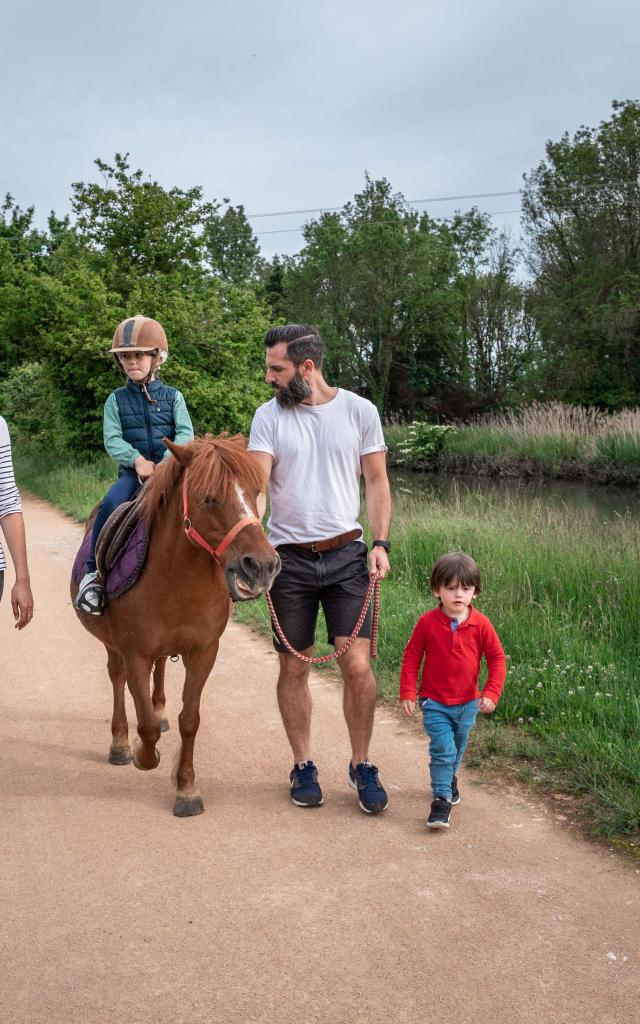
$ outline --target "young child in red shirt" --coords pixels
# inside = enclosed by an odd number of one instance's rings
[[[433,799],[427,825],[431,828],[448,828],[451,806],[460,803],[457,774],[478,711],[488,714],[494,710],[502,691],[506,674],[506,660],[499,638],[489,619],[472,606],[471,602],[481,589],[480,571],[474,560],[464,553],[454,552],[440,557],[433,567],[430,580],[431,589],[438,602],[438,607],[422,615],[416,624],[403,655],[400,682],[400,703],[407,715],[413,715],[420,665],[424,662],[418,697],[426,732],[429,738],[430,771]],[[481,695],[478,686],[480,665],[483,655],[488,667],[488,677]]]

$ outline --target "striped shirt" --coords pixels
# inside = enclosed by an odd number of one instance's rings
[[[5,420],[0,415],[0,519],[8,514],[22,511],[20,496],[14,476],[9,433]],[[0,543],[0,572],[6,568],[6,562],[3,550]]]

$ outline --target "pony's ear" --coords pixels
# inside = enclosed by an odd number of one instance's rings
[[[190,445],[177,445],[166,437],[162,439],[164,444],[182,466],[187,467],[191,462],[193,457],[193,453]]]

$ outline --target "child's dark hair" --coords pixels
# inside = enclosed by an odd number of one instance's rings
[[[479,568],[474,560],[467,554],[460,552],[452,552],[439,557],[433,567],[430,580],[431,591],[436,592],[443,586],[451,586],[457,584],[464,586],[474,586],[477,595],[481,590],[481,580]]]

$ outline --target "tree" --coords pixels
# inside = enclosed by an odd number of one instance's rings
[[[33,312],[26,299],[32,280],[37,274],[46,245],[46,237],[33,228],[34,207],[21,211],[10,195],[6,195],[0,210],[0,377],[6,374],[15,363],[30,357],[29,348],[33,332]]]
[[[228,206],[222,216],[216,209],[209,212],[204,221],[204,249],[211,270],[224,281],[237,285],[249,284],[255,282],[260,266],[260,252],[259,245],[244,212],[244,206]],[[227,198],[222,202],[229,203]]]
[[[512,245],[507,232],[497,233],[486,216],[473,210],[463,216],[457,213],[450,223],[462,271],[455,285],[462,295],[463,368],[464,378],[458,386],[455,402],[457,417],[464,418],[503,406],[518,399],[518,393],[527,387],[531,364],[537,341],[535,325],[527,306],[527,290],[517,277],[520,250]]]
[[[269,322],[265,304],[252,284],[231,282],[248,272],[251,247],[241,227],[244,215],[240,206],[225,220],[217,238],[226,263],[216,268],[205,234],[218,216],[218,204],[204,202],[201,189],[166,189],[130,169],[126,156],[116,155],[113,165],[95,161],[105,177],[103,184],[76,182],[72,198],[76,222],[50,214],[47,233],[39,234],[32,229],[33,210],[20,211],[8,196],[0,223],[0,373],[4,379],[1,398],[18,416],[26,439],[40,442],[44,433],[52,434],[48,450],[67,450],[86,457],[102,449],[102,407],[107,394],[122,382],[109,349],[114,329],[120,320],[137,312],[159,319],[167,331],[171,356],[163,372],[164,380],[184,389],[198,431],[247,430],[255,406],[265,398],[262,339]]]
[[[75,230],[94,260],[94,264],[127,301],[137,279],[158,275],[183,277],[201,273],[203,244],[202,225],[217,205],[204,202],[201,187],[195,187],[185,191],[175,187],[167,190],[154,181],[145,179],[141,170],[131,171],[127,155],[116,154],[113,166],[99,160],[94,161],[104,177],[104,184],[77,182],[73,184],[72,209],[76,217]]]
[[[614,102],[612,116],[594,129],[582,126],[571,139],[566,132],[559,142],[548,142],[545,159],[524,179],[523,206],[529,265],[535,280],[530,299],[540,334],[544,363],[539,377],[544,396],[612,408],[640,400],[640,105],[636,101]]]
[[[448,232],[425,215],[421,216],[409,208],[401,194],[393,194],[387,180],[375,181],[366,176],[365,189],[338,213],[325,214],[305,227],[305,246],[299,256],[285,264],[285,299],[296,318],[318,323],[327,342],[329,367],[334,380],[369,395],[382,413],[396,412],[413,415],[448,377],[455,362],[454,351],[458,343],[456,305],[458,299],[451,285],[457,273],[456,253]]]

